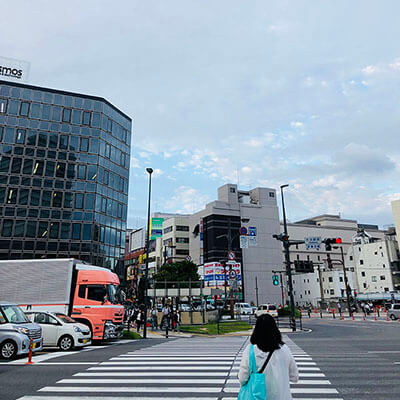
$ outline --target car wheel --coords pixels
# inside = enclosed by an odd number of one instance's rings
[[[395,320],[397,319],[395,315],[393,314],[391,314],[390,317],[390,319],[394,321]]]
[[[72,337],[68,335],[63,335],[59,340],[58,344],[59,348],[63,351],[71,351],[74,346],[74,341]]]
[[[14,341],[8,340],[1,344],[0,349],[0,357],[7,360],[13,359],[16,355],[17,351],[17,346]]]

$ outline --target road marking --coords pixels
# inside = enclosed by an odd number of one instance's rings
[[[292,394],[338,394],[338,392],[336,389],[326,388],[292,388],[290,389]],[[240,389],[240,387],[225,387],[223,392],[230,393],[238,393]]]
[[[142,400],[145,398],[142,396],[137,397],[135,396],[129,396],[129,398],[125,397],[119,397],[113,396],[114,397],[105,396],[107,397],[99,396],[94,397],[92,396],[23,396],[17,400],[128,400],[126,399],[133,400]],[[149,397],[148,400],[178,400],[176,399],[183,400],[218,400],[218,397],[181,397],[177,398],[176,396],[171,397],[167,396],[161,397]],[[339,399],[330,399],[333,400],[341,400]],[[316,400],[321,400],[319,399],[313,399]]]
[[[33,359],[33,363],[36,365],[40,366],[57,365],[97,365],[100,363],[98,362],[45,362],[35,363],[35,359]],[[18,360],[19,361],[18,363],[10,364],[3,364],[6,365],[13,365],[17,366],[18,365],[25,365],[26,361],[22,361]]]
[[[149,378],[145,379],[120,379],[122,378],[114,379],[99,379],[95,378],[91,379],[81,379],[78,378],[74,379],[63,379],[56,382],[56,383],[61,384],[120,384],[124,383],[131,384],[138,384],[142,383],[155,384],[209,384],[221,385],[225,383],[225,379],[214,379],[210,378],[204,379],[153,379]]]
[[[124,362],[117,362],[112,361],[108,362],[103,362],[99,364],[102,365],[168,365],[172,363],[167,361],[149,362],[145,361],[131,362],[132,361]],[[230,365],[233,363],[230,361],[198,361],[192,360],[194,361],[176,361],[172,364],[183,365],[211,365],[209,366],[218,365]]]
[[[188,370],[192,369],[201,370],[208,370],[206,371],[215,370],[222,370],[229,371],[231,367],[227,366],[196,366],[198,365],[192,367],[188,366],[183,367],[181,366],[164,366],[160,367],[154,366],[128,366],[120,367],[122,366],[99,367],[92,367],[87,370],[136,370],[140,371],[153,370],[161,370],[159,369],[166,370]]]
[[[207,361],[205,360],[212,361],[229,361],[230,363],[236,358],[234,357],[199,357],[196,358],[180,357],[134,357],[118,356],[120,357],[114,357],[109,360],[127,361],[125,360],[131,361],[135,360],[136,361],[151,361],[155,360],[155,361],[159,360],[166,361],[184,361],[190,359],[197,361]]]
[[[48,386],[37,390],[43,392],[106,392],[110,393],[123,392],[137,392],[144,393],[142,392],[150,393],[148,392],[162,393],[173,392],[178,393],[193,392],[193,387],[145,387],[141,386],[119,387],[90,387],[78,386],[74,387],[64,386]],[[217,393],[221,392],[221,388],[209,387],[196,387],[194,390],[197,392],[205,392]]]
[[[151,376],[204,376],[202,377],[209,376],[228,376],[228,370],[225,372],[151,372]],[[136,377],[145,376],[149,376],[149,372],[80,372],[82,373],[77,373],[72,376],[80,376],[78,377],[85,376],[101,377],[112,376],[138,376]],[[318,374],[309,374],[312,375],[320,375]]]

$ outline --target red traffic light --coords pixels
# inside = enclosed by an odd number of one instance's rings
[[[340,238],[336,238],[335,242],[336,240],[336,244],[341,244],[342,243],[342,239]]]

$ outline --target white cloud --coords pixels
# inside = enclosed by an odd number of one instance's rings
[[[200,209],[204,208],[205,204],[211,201],[209,195],[202,193],[196,189],[192,187],[188,186],[180,186],[175,190],[173,195],[170,199],[166,199],[163,203],[165,207],[165,212],[180,213],[186,214],[189,213],[193,213],[200,210]]]
[[[298,121],[292,121],[291,124],[291,126],[295,128],[299,128],[303,127],[303,123]]]
[[[374,65],[368,65],[362,69],[362,72],[367,75],[371,75],[375,74],[380,71],[379,67]]]

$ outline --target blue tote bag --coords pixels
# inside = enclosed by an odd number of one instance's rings
[[[267,399],[265,379],[263,372],[270,359],[272,355],[273,351],[270,352],[268,356],[266,361],[260,371],[258,373],[256,366],[256,362],[254,350],[254,346],[250,344],[249,353],[249,362],[250,376],[248,382],[242,386],[239,392],[238,400],[265,400]]]

